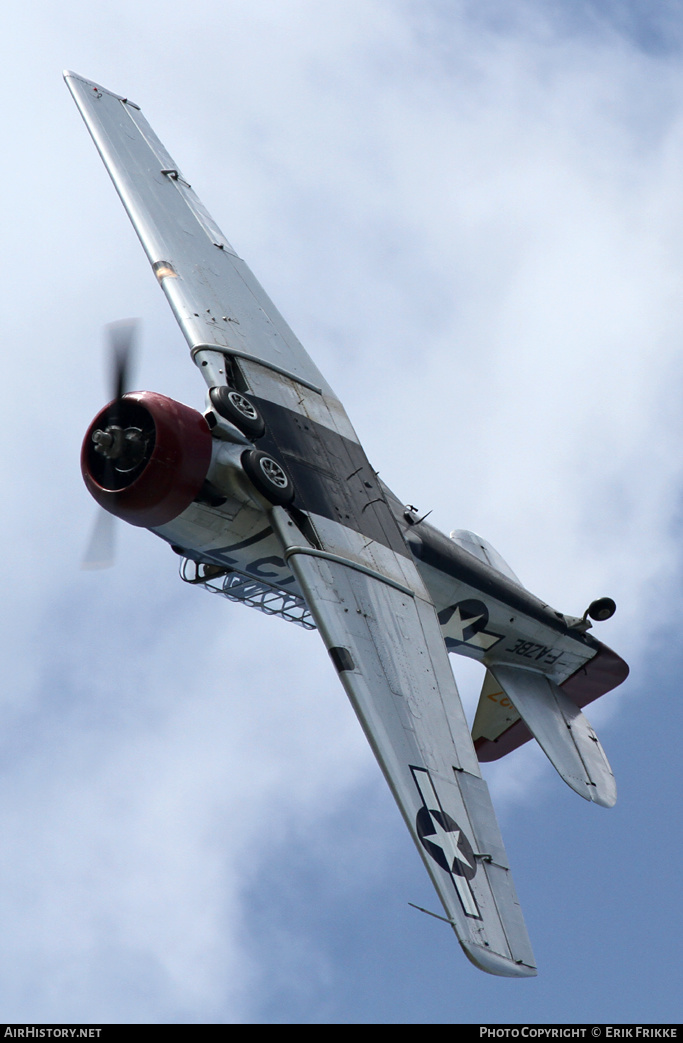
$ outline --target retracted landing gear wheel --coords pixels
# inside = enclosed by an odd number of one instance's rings
[[[291,480],[280,464],[276,460],[265,453],[258,450],[246,450],[241,457],[241,462],[247,476],[258,491],[275,505],[283,506],[291,502],[294,494],[294,488]]]
[[[210,400],[215,410],[225,419],[232,423],[249,438],[254,439],[261,437],[265,430],[265,424],[259,412],[253,403],[244,395],[237,391],[226,386],[211,387],[209,394]]]

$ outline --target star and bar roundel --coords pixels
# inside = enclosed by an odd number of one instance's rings
[[[429,772],[425,769],[411,766],[410,770],[423,803],[417,814],[416,827],[421,844],[434,861],[449,874],[466,916],[480,919],[481,915],[473,892],[469,883],[475,876],[478,866],[477,860],[467,835],[453,818],[444,810]]]
[[[488,610],[485,603],[477,599],[465,599],[440,611],[438,616],[447,649],[464,645],[486,653],[505,636],[486,629],[489,619]]]

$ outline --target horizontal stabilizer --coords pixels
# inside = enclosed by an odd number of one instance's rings
[[[616,802],[616,784],[609,764],[597,737],[588,721],[571,699],[545,675],[516,666],[500,664],[489,668],[555,768],[569,786],[586,799],[609,808]]]

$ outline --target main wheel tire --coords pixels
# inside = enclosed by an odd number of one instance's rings
[[[249,438],[256,439],[262,436],[265,430],[265,424],[258,410],[248,397],[237,391],[226,386],[217,386],[210,389],[209,396],[214,409],[225,419],[232,423]]]
[[[273,504],[283,506],[291,502],[294,495],[294,487],[292,481],[279,463],[273,458],[260,450],[246,450],[241,457],[241,462],[247,476],[257,490]]]

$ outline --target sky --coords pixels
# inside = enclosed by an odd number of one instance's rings
[[[3,626],[0,631],[0,1013],[5,1022],[160,1023],[500,1023],[680,1021],[681,496],[683,480],[683,4],[676,0],[477,0],[198,0],[190,7],[134,0],[109,5],[9,1],[2,7],[3,175],[2,381],[0,385]],[[79,475],[79,442],[106,398],[105,323],[133,316],[142,322],[135,383],[203,409],[205,388],[60,75],[67,67],[135,101],[343,401],[373,464],[389,486],[443,529],[469,528],[488,538],[531,590],[565,613],[580,615],[595,596],[614,596],[619,611],[595,633],[631,663],[629,681],[589,710],[616,775],[620,795],[614,810],[590,806],[569,790],[531,744],[486,771],[539,968],[536,980],[505,980],[484,975],[466,962],[449,928],[407,905],[436,909],[438,902],[318,636],[183,586],[169,547],[145,531],[120,525],[116,567],[99,573],[79,569],[96,513]],[[468,715],[474,712],[481,676],[453,661]]]

